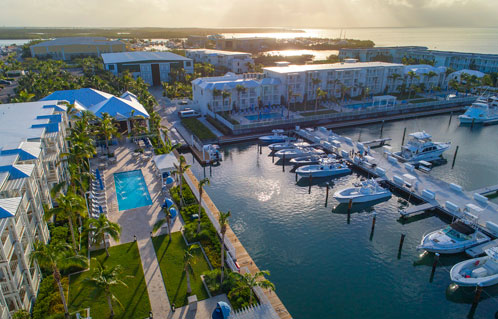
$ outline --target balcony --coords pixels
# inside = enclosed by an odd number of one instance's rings
[[[23,218],[21,216],[16,222],[16,227],[17,236],[21,238],[24,230]]]
[[[14,244],[10,235],[7,235],[5,239],[2,240],[4,253],[6,256],[7,260],[9,260],[12,255],[13,249],[14,251]]]

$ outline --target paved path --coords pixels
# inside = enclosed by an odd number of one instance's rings
[[[176,309],[171,318],[174,319],[206,319],[210,318],[218,302],[222,301],[230,304],[226,295],[227,294],[222,294],[197,302],[197,309],[192,309],[195,308],[188,305],[177,309]]]
[[[168,297],[155,251],[153,245],[152,240],[149,238],[140,240],[137,242],[144,272],[144,278],[146,282],[151,308],[154,318],[166,318],[170,316],[171,308]]]

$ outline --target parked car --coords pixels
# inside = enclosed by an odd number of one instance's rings
[[[185,109],[183,110],[178,112],[179,117],[181,118],[196,117],[200,117],[201,115],[200,113],[192,109]]]
[[[13,83],[10,81],[4,80],[0,80],[0,84],[5,85],[10,85]]]

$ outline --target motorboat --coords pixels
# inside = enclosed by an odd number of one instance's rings
[[[203,158],[202,159],[211,163],[218,163],[223,160],[222,159],[222,153],[221,153],[219,145],[212,144],[208,144],[203,146],[203,155],[202,153]]]
[[[485,250],[486,256],[468,260],[458,263],[451,268],[450,273],[450,277],[453,282],[460,286],[475,286],[479,285],[484,287],[498,284],[498,247],[493,247]]]
[[[460,253],[471,247],[484,243],[490,240],[490,238],[479,230],[477,224],[477,217],[469,213],[464,212],[464,217],[457,220],[444,228],[430,232],[422,237],[421,244],[416,248],[425,250],[429,252],[447,254]]]
[[[295,142],[287,140],[287,141],[279,143],[273,143],[268,146],[271,151],[277,151],[287,149],[291,149],[301,147],[305,147],[310,146],[310,144],[306,142]]]
[[[336,155],[332,154],[330,154],[326,156],[324,155],[313,155],[300,157],[292,158],[290,161],[291,164],[298,165],[306,165],[317,164],[322,163],[326,161],[330,162],[332,161],[336,161]]]
[[[432,136],[424,131],[422,132],[417,132],[409,134],[410,140],[404,145],[403,145],[400,152],[395,152],[391,155],[403,162],[415,163],[422,160],[427,161],[431,161],[439,159],[445,151],[449,149],[451,144],[450,142],[445,143],[432,141]]]
[[[294,140],[296,138],[292,138],[283,134],[285,130],[278,129],[274,129],[276,130],[272,130],[273,135],[269,135],[263,136],[260,137],[259,140],[264,143],[278,143],[290,140]]]
[[[351,170],[346,164],[337,162],[335,163],[325,163],[314,165],[307,165],[300,167],[296,170],[296,175],[303,177],[310,177],[314,178],[319,177],[327,177],[344,174],[347,174],[351,172]]]
[[[489,124],[498,123],[498,97],[491,97],[489,101],[483,100],[479,100],[471,104],[471,105],[466,111],[463,115],[458,116],[461,125],[476,124]]]
[[[382,187],[374,180],[370,179],[371,180],[364,181],[359,185],[355,187],[346,188],[341,190],[334,193],[333,197],[341,203],[348,203],[351,199],[353,203],[360,203],[378,200],[392,197],[392,194],[389,190]]]
[[[326,153],[322,150],[313,148],[314,147],[297,147],[299,148],[287,149],[281,150],[276,152],[275,155],[279,158],[291,159],[293,158],[306,156],[319,155],[323,155]]]

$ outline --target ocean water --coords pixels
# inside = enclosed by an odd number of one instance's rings
[[[285,39],[285,38],[304,37],[338,38],[342,34],[347,38],[366,40],[373,40],[376,46],[401,46],[412,45],[425,46],[431,49],[468,52],[485,53],[498,54],[498,28],[440,28],[357,28],[341,29],[337,28],[333,29],[304,29],[305,33],[224,33],[225,37],[273,37]]]
[[[474,295],[473,289],[453,288],[448,272],[452,265],[467,258],[463,254],[452,256],[442,256],[433,280],[429,281],[433,258],[432,254],[423,254],[415,249],[425,232],[445,226],[448,221],[439,216],[424,214],[405,223],[399,220],[399,210],[410,205],[405,199],[395,196],[374,206],[377,216],[375,231],[371,238],[372,207],[354,205],[349,225],[347,221],[347,207],[338,204],[332,196],[335,191],[351,185],[363,177],[357,173],[334,179],[327,208],[325,208],[325,180],[314,180],[308,195],[308,180],[295,181],[295,174],[273,162],[267,147],[259,156],[255,142],[223,146],[224,159],[219,167],[203,168],[194,161],[192,169],[197,178],[210,177],[211,185],[205,189],[219,209],[231,212],[230,225],[259,267],[271,271],[270,279],[276,284],[278,295],[295,319],[316,318],[467,318]],[[447,164],[434,168],[431,174],[448,181],[458,183],[469,190],[498,183],[498,125],[479,128],[458,127],[455,115],[449,126],[449,115],[385,123],[383,137],[392,137],[393,149],[399,148],[404,127],[408,132],[425,130],[433,135],[435,141],[448,141],[460,146],[454,170]],[[473,318],[493,318],[498,310],[498,287],[485,289]],[[380,137],[380,124],[337,131],[354,139],[366,140]],[[407,234],[400,259],[396,256],[401,233]],[[454,147],[444,155],[451,160]],[[192,162],[192,157],[187,155],[187,161]]]
[[[18,45],[23,45],[31,41],[30,39],[0,39],[0,47],[7,46],[9,46],[13,44]]]

